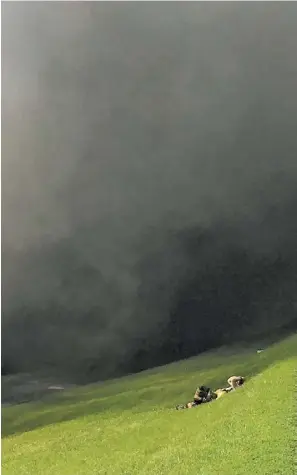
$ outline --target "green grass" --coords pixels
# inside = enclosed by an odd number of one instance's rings
[[[106,474],[125,475],[139,474],[160,475],[164,474],[181,475],[294,475],[297,470],[294,464],[296,437],[295,373],[297,366],[297,334],[257,354],[255,349],[235,350],[222,349],[177,363],[99,385],[91,385],[58,395],[46,401],[5,408],[2,412],[2,475],[93,475]],[[174,410],[176,404],[191,399],[193,392],[198,384],[207,384],[214,388],[225,386],[227,378],[233,374],[247,375],[248,380],[245,386],[212,403],[185,411]]]

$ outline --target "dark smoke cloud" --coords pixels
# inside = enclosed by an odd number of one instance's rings
[[[292,301],[296,280],[296,207],[297,159],[296,114],[297,110],[296,5],[288,3],[82,3],[24,3],[3,3],[2,70],[2,147],[3,353],[17,368],[25,368],[40,364],[73,365],[73,371],[84,371],[84,361],[102,361],[101,374],[110,374],[166,328],[173,315],[192,314],[202,341],[209,328],[211,315],[221,329],[234,325],[228,316],[244,314],[245,324],[280,307],[266,304],[283,288],[280,302]],[[273,274],[270,263],[279,262],[278,276],[264,288],[252,287],[240,301],[234,301],[234,282],[242,282],[239,292],[259,275]],[[198,291],[202,304],[187,310],[184,303],[193,300]],[[249,298],[257,299],[257,307],[247,311]],[[185,345],[191,330],[182,330]],[[201,347],[196,338],[192,352]],[[254,261],[261,267],[261,272],[255,270]],[[286,313],[295,314],[294,305]],[[224,298],[217,297],[224,287]],[[208,287],[217,290],[210,295]],[[221,285],[229,281],[228,289]]]

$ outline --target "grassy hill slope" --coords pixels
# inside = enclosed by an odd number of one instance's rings
[[[294,466],[296,435],[296,398],[297,334],[257,354],[255,349],[225,348],[177,363],[98,385],[91,385],[60,394],[46,401],[5,408],[2,412],[2,475],[59,475],[97,475],[101,474],[130,475],[134,474],[165,475],[251,475],[292,475],[297,472]],[[187,411],[175,411],[175,404],[189,400],[198,384],[206,384],[214,388],[225,386],[227,378],[233,374],[247,375],[248,380],[245,386],[217,401]]]

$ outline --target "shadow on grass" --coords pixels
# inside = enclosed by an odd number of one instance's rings
[[[297,334],[274,346],[259,354],[242,352],[236,355],[224,355],[218,351],[190,360],[172,364],[155,371],[149,371],[136,375],[107,382],[98,386],[92,385],[54,396],[41,402],[24,404],[2,409],[2,437],[10,436],[63,422],[100,414],[99,420],[117,418],[125,412],[135,413],[152,412],[166,410],[175,410],[176,404],[185,402],[191,399],[198,384],[205,384],[213,388],[226,386],[226,379],[233,374],[241,374],[250,378],[262,372],[268,367],[291,357],[297,356]]]

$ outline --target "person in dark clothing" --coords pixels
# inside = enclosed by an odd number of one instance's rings
[[[186,409],[194,407],[203,403],[209,402],[219,398],[243,385],[245,382],[245,378],[241,376],[231,376],[228,380],[229,387],[220,389],[213,391],[209,388],[205,386],[198,387],[194,395],[193,401],[189,402],[186,404],[177,405],[176,408],[177,410],[182,409]]]
[[[205,386],[201,386],[199,387],[198,387],[194,394],[193,401],[187,403],[176,406],[176,410],[183,409],[188,409],[204,403],[209,402],[214,399],[215,399],[215,395],[211,390],[211,389]]]

